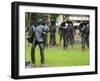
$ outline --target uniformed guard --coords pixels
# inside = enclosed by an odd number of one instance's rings
[[[33,29],[34,34],[32,43],[31,54],[31,61],[34,66],[35,62],[35,51],[36,45],[39,45],[40,51],[41,61],[40,59],[41,64],[44,64],[44,38],[43,38],[46,33],[44,30],[45,27],[41,24],[43,23],[42,19],[39,19],[37,22],[37,24],[34,30]]]
[[[51,21],[51,26],[49,27],[50,35],[50,46],[52,46],[56,45],[56,22],[55,21]]]
[[[69,45],[70,43],[73,48],[74,38],[75,30],[73,26],[73,23],[71,21],[68,23],[67,30],[67,38],[65,39],[67,39],[66,43],[67,41],[67,45],[68,47],[68,43]]]
[[[63,38],[63,30],[62,29],[63,25],[63,21],[60,25],[59,30],[58,28],[58,33],[60,36],[59,46],[60,44],[61,46],[61,42]]]
[[[85,43],[89,48],[89,25],[86,23],[81,23],[79,26],[80,33],[81,39],[82,50],[84,51],[85,49]]]
[[[66,49],[67,45],[66,39],[67,33],[67,26],[66,22],[62,22],[61,25],[61,27],[59,29],[62,35],[63,41],[63,45],[64,51]]]

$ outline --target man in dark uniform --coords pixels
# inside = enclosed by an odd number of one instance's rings
[[[31,58],[32,64],[35,64],[35,51],[36,45],[39,45],[40,51],[41,60],[41,64],[44,64],[44,38],[43,37],[46,33],[44,30],[45,26],[42,25],[43,22],[42,19],[39,19],[37,22],[37,24],[34,30],[33,31],[33,38],[31,52]]]
[[[82,49],[84,52],[85,48],[85,43],[89,48],[89,24],[85,23],[81,23],[79,26],[80,33],[81,39]]]
[[[89,32],[90,34],[89,29],[89,22],[88,24],[87,22],[86,27],[87,39],[86,43],[89,49]]]
[[[54,46],[56,43],[56,22],[55,21],[51,21],[51,26],[49,27],[50,35],[50,46]]]
[[[66,49],[67,45],[66,39],[67,33],[67,29],[66,22],[62,22],[60,27],[59,30],[62,35],[63,41],[63,45],[64,51]]]
[[[69,24],[68,22],[67,31],[67,39],[66,37],[67,41],[67,44],[72,44],[71,45],[73,48],[74,38],[75,30],[73,25],[71,21]],[[68,46],[69,45],[67,45],[67,46]]]
[[[59,29],[58,30],[58,34],[60,35],[60,39],[59,43],[61,46],[61,42],[63,37],[63,32],[62,28],[64,25],[63,26],[64,22],[63,21],[60,25]]]

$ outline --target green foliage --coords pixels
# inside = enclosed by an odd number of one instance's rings
[[[55,21],[56,22],[58,17],[60,16],[57,14],[51,14],[50,17],[50,21]]]

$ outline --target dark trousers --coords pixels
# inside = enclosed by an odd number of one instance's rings
[[[63,48],[66,49],[68,47],[67,36],[65,35],[62,36],[63,40]]]
[[[73,48],[74,38],[73,40],[73,35],[69,35],[68,37],[67,35],[67,44],[70,44]]]
[[[66,47],[68,50],[68,46],[70,43],[73,48],[73,37],[70,35],[64,35],[62,36],[63,38],[63,46],[64,50]]]
[[[61,42],[63,37],[61,33],[60,34],[60,39],[59,43],[61,46]]]
[[[40,59],[41,64],[44,64],[44,43],[42,42],[38,42],[36,39],[34,42],[33,40],[31,51],[31,58],[32,64],[35,64],[35,51],[36,45],[39,45],[40,51],[41,61]]]
[[[82,36],[81,39],[82,48],[83,52],[85,48],[85,43],[89,49],[89,37],[86,37]]]
[[[50,33],[50,45],[52,46],[56,45],[56,41],[55,32],[54,34]]]

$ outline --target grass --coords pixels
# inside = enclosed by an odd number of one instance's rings
[[[50,48],[50,47],[45,49],[44,56],[45,54],[45,64],[51,66],[76,66],[85,65],[89,65],[89,50],[87,47],[84,52],[83,50],[82,52],[80,44],[75,44],[73,48],[69,47],[68,50],[64,50],[62,46],[61,44],[61,46],[57,46]],[[28,42],[26,39],[26,60],[31,61],[31,44],[28,48]],[[35,53],[36,60],[36,64],[39,65],[40,65],[40,51],[38,45],[36,48],[36,52],[35,50],[36,54]],[[56,40],[60,39],[59,38],[58,34],[57,36],[57,39]],[[26,36],[27,38],[27,34],[26,32]],[[58,40],[57,43],[59,42]]]

